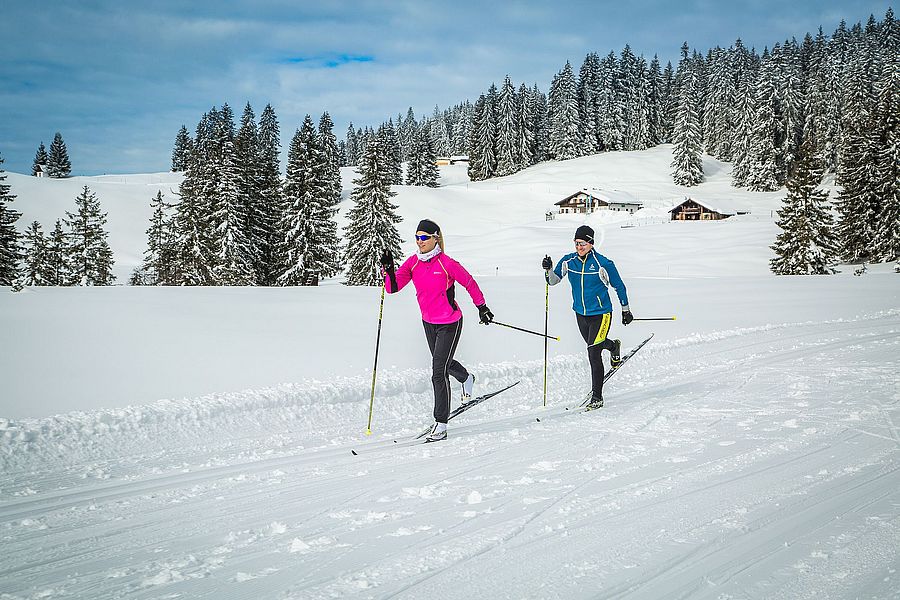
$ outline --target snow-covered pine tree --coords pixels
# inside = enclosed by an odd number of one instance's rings
[[[188,165],[193,144],[193,142],[186,127],[182,125],[176,137],[172,155],[172,162],[171,171],[176,172],[182,172],[186,170]]]
[[[47,272],[47,242],[39,222],[34,220],[23,235],[24,249],[24,258],[19,281],[22,286],[37,286],[50,285],[44,280]],[[2,285],[12,285],[11,281]]]
[[[748,185],[750,164],[750,153],[751,131],[753,123],[753,91],[756,86],[756,73],[748,67],[739,71],[736,87],[736,98],[734,112],[734,128],[731,147],[732,157],[732,185],[736,187],[744,187]]]
[[[356,131],[351,121],[346,134],[345,151],[345,161],[347,166],[355,167],[358,163],[359,157],[359,149]]]
[[[666,138],[665,127],[665,109],[666,105],[664,81],[658,57],[655,54],[649,66],[648,81],[647,117],[648,123],[648,146],[656,146],[664,142]]]
[[[471,125],[473,120],[474,107],[468,100],[454,109],[456,115],[451,136],[451,155],[465,155],[469,149],[469,138]]]
[[[392,185],[402,185],[403,181],[403,168],[402,164],[400,143],[392,120],[390,120],[380,127],[377,135],[381,139],[382,145],[382,151],[387,162],[385,165],[390,175],[390,180]]]
[[[436,105],[431,120],[428,126],[435,155],[448,157],[452,155],[451,148],[451,143],[448,125],[448,118],[446,112],[440,111]]]
[[[702,161],[702,146],[700,116],[698,108],[699,102],[699,82],[695,67],[684,54],[682,63],[679,67],[679,95],[677,116],[673,130],[673,160],[671,165],[673,181],[678,185],[689,186],[697,185],[703,181],[704,177]]]
[[[75,281],[78,285],[89,286],[100,286],[111,285],[116,277],[112,274],[113,262],[113,254],[107,241],[108,233],[104,228],[107,222],[107,213],[101,212],[100,201],[88,186],[84,186],[81,194],[75,199],[76,212],[66,211],[65,223],[69,230],[69,244],[72,272]]]
[[[535,134],[533,163],[541,162],[547,160],[549,141],[548,104],[546,96],[536,84],[531,88],[531,98],[534,105],[533,113],[535,120]]]
[[[270,217],[268,209],[263,200],[261,186],[262,178],[260,174],[262,159],[259,132],[254,111],[248,101],[242,114],[240,126],[235,136],[233,147],[235,165],[237,173],[237,185],[239,201],[245,221],[240,224],[241,234],[247,243],[247,257],[251,266],[253,284],[260,283],[258,268],[261,261],[261,240],[268,232],[270,228],[266,226],[266,222]]]
[[[156,196],[151,200],[152,215],[150,221],[150,226],[147,230],[147,248],[144,253],[144,258],[140,271],[142,278],[141,285],[173,285],[175,281],[174,272],[174,246],[172,217],[167,213],[173,206],[165,201],[162,191],[158,191]]]
[[[645,84],[642,80],[642,75],[638,60],[627,43],[621,53],[619,64],[619,79],[622,93],[621,97],[624,127],[623,134],[623,150],[629,150],[646,149],[646,129]]]
[[[62,220],[57,219],[54,228],[47,241],[45,262],[46,270],[44,274],[45,285],[56,286],[70,286],[76,284],[72,272],[72,265],[69,236],[63,228]]]
[[[331,206],[335,207],[340,203],[342,189],[340,165],[341,159],[336,137],[333,132],[334,124],[329,114],[325,111],[320,118],[318,125],[318,140],[321,150],[327,190],[326,203]]]
[[[881,201],[877,171],[880,136],[880,125],[877,121],[876,104],[872,77],[876,59],[873,47],[867,43],[857,49],[849,67],[844,90],[842,133],[843,137],[840,149],[838,180],[842,187],[836,200],[836,207],[840,215],[837,227],[841,248],[841,255],[849,262],[867,262],[875,258],[873,245],[877,224],[881,214]]]
[[[469,158],[468,173],[471,180],[476,181],[485,180],[495,175],[496,169],[496,159],[494,143],[496,125],[493,105],[490,95],[481,94],[476,102],[474,108],[472,125],[470,129],[470,140],[468,154]],[[496,89],[492,84],[491,89]]]
[[[732,70],[733,66],[732,54],[734,50],[726,51],[721,48],[717,47],[711,52],[711,60],[707,67],[709,74],[708,81],[708,88],[705,95],[704,121],[703,126],[706,153],[726,162],[732,158],[731,146],[734,124],[732,120],[735,97],[735,81]]]
[[[779,116],[778,100],[776,96],[772,61],[767,50],[764,50],[760,71],[753,94],[753,104],[747,151],[747,187],[753,191],[776,191],[781,184],[778,178],[781,148],[779,144],[783,139],[783,124]]]
[[[567,61],[562,70],[554,77],[550,92],[549,103],[549,154],[551,159],[560,160],[565,160],[581,156],[581,127],[578,108],[577,86],[571,64]]]
[[[241,174],[236,159],[233,142],[227,139],[222,143],[218,183],[213,204],[214,209],[210,221],[214,228],[213,235],[215,263],[213,269],[213,279],[218,285],[239,286],[254,285],[255,275],[253,267],[253,253],[246,231],[248,219],[246,198],[242,197],[240,188]]]
[[[275,245],[282,234],[276,231],[282,211],[280,165],[280,129],[276,114],[271,105],[266,105],[260,117],[258,130],[259,164],[257,169],[259,201],[256,209],[253,213],[254,233],[250,241],[254,248],[256,280],[260,285],[273,285],[277,276],[277,256]]]
[[[37,176],[39,169],[46,169],[49,159],[47,151],[43,142],[41,142],[34,158],[32,169],[32,176]]]
[[[775,74],[776,84],[775,89],[778,100],[777,105],[780,110],[781,128],[781,138],[776,142],[781,146],[778,177],[778,181],[784,181],[787,174],[793,170],[793,163],[797,158],[802,141],[806,107],[806,91],[800,52],[796,40],[792,39],[785,42],[780,48],[775,48],[780,52],[773,52],[773,60],[776,66]]]
[[[824,173],[815,154],[817,145],[811,131],[807,131],[806,141],[801,147],[792,173],[787,182],[787,195],[778,213],[779,219],[776,223],[781,230],[772,248],[777,256],[770,261],[771,270],[777,275],[808,275],[831,274],[835,272],[831,265],[835,262],[836,242],[834,238],[833,219],[828,202],[828,193],[819,188]]]
[[[379,260],[385,250],[389,250],[395,257],[400,257],[400,238],[395,225],[403,220],[396,214],[397,207],[389,201],[396,193],[391,190],[388,170],[384,165],[380,140],[374,139],[368,142],[360,167],[360,175],[354,182],[354,188],[351,194],[354,206],[348,213],[349,222],[344,230],[348,245],[346,249],[347,265],[345,285],[380,285],[382,281]]]
[[[328,164],[321,147],[317,132],[311,117],[307,114],[300,129],[295,133],[290,146],[285,183],[283,191],[285,210],[280,228],[286,235],[279,247],[282,269],[277,283],[284,286],[307,285],[317,285],[320,278],[334,275],[337,270],[337,244],[336,226],[332,218],[336,210],[329,194],[332,183],[329,179],[332,166]]]
[[[518,154],[520,161],[519,168],[524,169],[535,163],[536,147],[535,139],[536,135],[536,104],[529,89],[522,83],[519,88],[517,96],[520,113],[518,139]]]
[[[596,122],[598,151],[616,151],[622,149],[625,129],[622,101],[622,93],[618,61],[614,53],[610,52],[607,56],[600,61],[599,70],[599,76],[600,86],[597,98],[597,111]]]
[[[196,128],[195,139],[190,161],[180,186],[178,195],[180,200],[176,207],[175,222],[176,285],[208,285],[212,284],[211,265],[206,228],[206,215],[209,209],[202,191],[205,166],[207,161],[205,156],[209,143],[208,138],[213,134],[209,129],[209,114],[204,114]]]
[[[598,102],[598,95],[600,87],[600,59],[596,53],[588,53],[585,58],[580,69],[576,92],[578,100],[579,117],[582,130],[581,134],[582,150],[583,155],[589,155],[597,153],[599,149],[599,144],[597,132]]]
[[[677,108],[677,93],[675,71],[671,62],[667,62],[662,78],[663,82],[663,100],[662,104],[663,108],[662,116],[663,128],[663,143],[667,143],[671,142]]]
[[[71,163],[68,156],[67,149],[60,132],[56,132],[54,139],[50,147],[47,164],[48,168],[48,176],[55,178],[64,178],[69,176],[71,172]]]
[[[518,140],[521,128],[519,123],[520,113],[515,88],[507,74],[501,88],[498,99],[497,114],[496,147],[497,168],[496,173],[499,177],[512,174],[518,171],[521,160],[518,151],[519,147]]]
[[[4,160],[0,155],[0,286],[12,286],[17,278],[18,270],[18,263],[21,257],[21,251],[19,237],[15,224],[21,215],[18,211],[13,210],[10,205],[17,197],[10,193],[11,186],[5,182],[7,177],[2,166]]]
[[[419,125],[412,107],[409,107],[405,119],[398,115],[397,126],[397,136],[400,149],[400,156],[401,162],[405,162],[409,160],[411,155],[414,151],[417,144],[419,129]]]
[[[407,165],[407,174],[406,185],[417,186],[438,187],[439,171],[437,164],[437,155],[433,146],[433,142],[428,123],[419,129],[418,138],[413,152],[409,158]]]
[[[876,170],[874,178],[877,186],[877,193],[881,200],[881,213],[875,229],[873,254],[881,261],[900,261],[900,52],[897,52],[896,43],[888,43],[886,47],[880,77],[876,87],[877,95],[876,118],[880,131],[876,161]],[[897,22],[890,19],[892,12],[886,17],[884,27],[897,29]]]

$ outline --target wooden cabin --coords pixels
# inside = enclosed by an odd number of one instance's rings
[[[721,220],[739,214],[746,214],[750,211],[743,211],[721,202],[716,202],[715,207],[706,201],[702,203],[691,198],[687,198],[670,210],[671,220]]]
[[[636,198],[629,193],[617,190],[605,190],[585,188],[555,203],[560,214],[573,213],[590,213],[601,210],[623,211],[632,214],[643,207],[642,203],[638,202]]]

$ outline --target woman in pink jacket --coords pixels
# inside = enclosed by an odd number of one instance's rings
[[[409,258],[395,271],[392,257],[387,253],[380,259],[385,273],[385,288],[388,293],[396,293],[412,281],[422,315],[426,338],[433,358],[434,417],[435,423],[426,439],[430,442],[447,439],[447,422],[450,409],[450,375],[463,384],[462,401],[468,401],[471,397],[475,379],[454,357],[462,329],[462,313],[455,299],[455,286],[457,282],[465,288],[479,311],[481,324],[490,324],[494,317],[486,305],[484,297],[475,280],[460,263],[443,253],[444,242],[439,225],[425,218],[418,225],[416,236],[418,252]]]

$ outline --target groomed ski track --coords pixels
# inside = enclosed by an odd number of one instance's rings
[[[362,379],[263,390],[140,407],[0,423],[0,540],[0,598],[434,598],[855,598],[900,598],[900,389],[900,309],[838,320],[801,322],[720,331],[647,345],[609,383],[606,408],[581,415],[564,409],[578,404],[587,388],[586,356],[558,356],[551,361],[548,408],[542,408],[542,363],[477,365],[480,392],[521,379],[522,384],[453,420],[446,443],[404,445],[429,420],[430,381],[425,370],[380,375],[372,437],[364,437],[369,383]]]

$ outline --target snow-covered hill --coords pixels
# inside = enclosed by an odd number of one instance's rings
[[[413,250],[411,227],[425,216],[440,222],[448,237],[448,252],[475,273],[498,320],[535,330],[544,327],[544,288],[539,259],[570,252],[573,231],[583,220],[593,225],[625,278],[636,317],[677,316],[675,321],[612,326],[627,348],[655,331],[654,340],[608,383],[606,409],[581,415],[571,410],[588,390],[587,359],[571,313],[567,284],[550,289],[550,356],[547,407],[543,406],[543,341],[505,328],[476,325],[477,313],[462,293],[466,322],[457,357],[477,374],[481,392],[521,379],[520,385],[451,421],[449,441],[425,446],[406,443],[428,420],[431,412],[430,363],[412,290],[386,299],[371,437],[366,434],[379,295],[376,289],[348,288],[333,280],[318,288],[286,289],[39,288],[0,293],[0,336],[5,350],[0,401],[0,598],[842,598],[900,598],[900,461],[900,280],[887,265],[871,267],[866,276],[774,277],[767,270],[780,196],[730,189],[727,165],[706,159],[707,183],[689,190],[669,183],[670,148],[542,164],[510,177],[469,184],[463,167],[444,168],[439,190],[397,188],[406,252]],[[160,174],[47,181],[9,174],[23,226],[36,219],[50,228],[88,184],[108,211],[120,282],[140,260],[152,195],[177,189],[179,175]],[[627,190],[649,205],[645,214],[543,217],[554,202],[583,187]],[[711,202],[723,198],[753,213],[721,222],[670,223],[663,210],[686,195]]]

